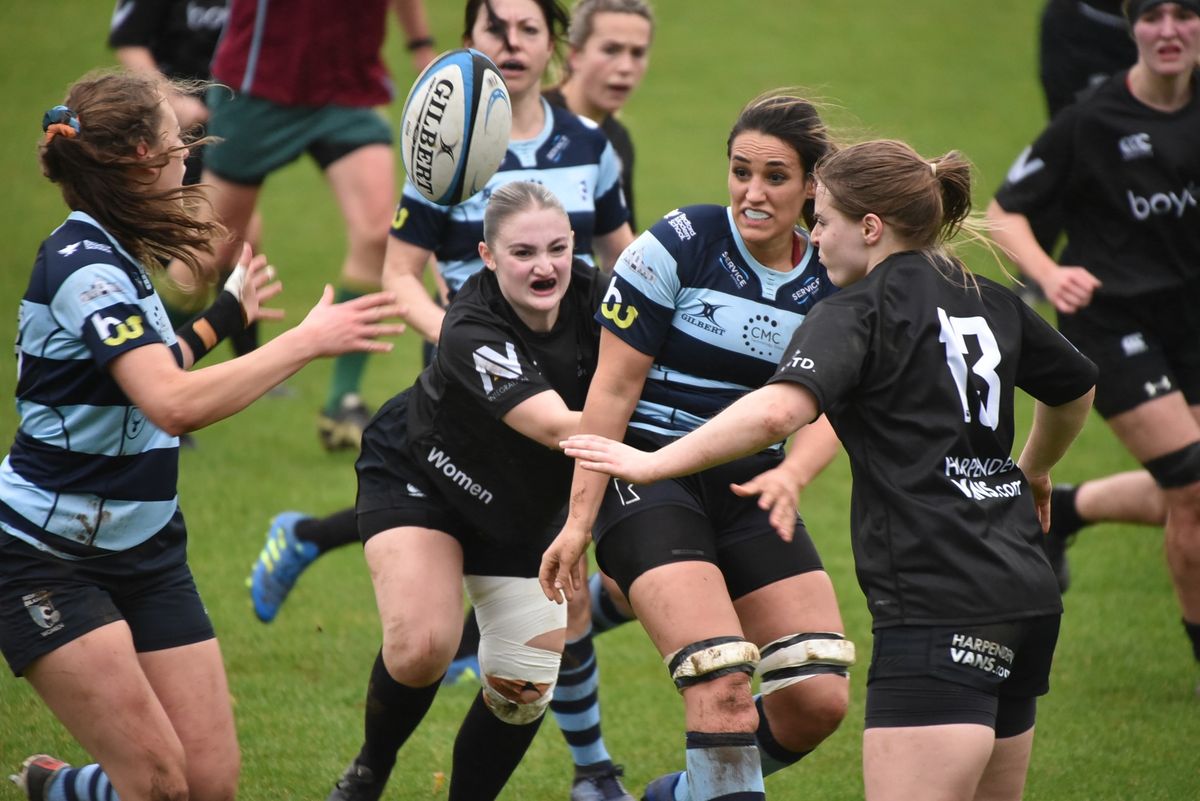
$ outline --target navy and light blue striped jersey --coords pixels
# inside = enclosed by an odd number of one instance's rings
[[[116,356],[147,344],[162,343],[179,350],[164,308],[143,268],[89,215],[76,211],[42,243],[20,309],[16,353],[18,360],[17,409],[20,421],[12,448],[0,466],[0,526],[11,535],[63,557],[87,557],[130,548],[148,539],[166,524],[177,508],[178,439],[155,427],[127,397],[109,373],[108,364]]]
[[[835,291],[811,244],[791,271],[781,272],[762,265],[748,252],[728,208],[714,205],[697,205],[674,210],[640,236],[622,253],[596,319],[634,349],[655,358],[629,425],[658,436],[678,437],[696,428],[744,394],[763,385],[771,377],[795,330],[820,299]]]
[[[621,165],[617,154],[595,123],[541,100],[546,120],[543,130],[531,140],[512,140],[498,170],[481,191],[458,205],[448,207],[435,204],[423,198],[407,180],[390,233],[399,239],[435,253],[439,269],[451,292],[456,293],[465,281],[483,267],[477,248],[483,237],[483,213],[493,191],[505,183],[521,180],[542,183],[558,197],[569,217],[574,236],[575,255],[592,264],[592,237],[613,232],[629,219],[620,184]]]

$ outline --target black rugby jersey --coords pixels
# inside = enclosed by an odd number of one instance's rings
[[[1193,98],[1183,109],[1170,113],[1153,110],[1134,98],[1127,87],[1127,70],[1112,77],[1091,95],[1064,110],[1016,160],[995,197],[1002,209],[1035,218],[1057,203],[1062,207],[1068,244],[1059,262],[1085,267],[1104,283],[1097,295],[1124,297],[1176,287],[1200,274],[1200,71],[1193,76]]]
[[[984,623],[1060,612],[1058,586],[1038,541],[1042,535],[1027,483],[1012,457],[1014,394],[1017,387],[1049,405],[1059,405],[1081,396],[1095,383],[1096,367],[1010,291],[980,276],[978,292],[940,274],[925,256],[911,252],[892,255],[860,281],[822,302],[797,331],[773,381],[795,381],[813,392],[849,454],[854,479],[851,522],[856,570],[876,626]]]
[[[111,19],[108,43],[111,48],[138,46],[149,49],[162,73],[172,78],[208,80],[210,73],[210,63],[228,17],[227,0],[118,0]]]
[[[521,402],[548,389],[558,393],[570,409],[581,412],[597,359],[599,328],[592,319],[601,291],[593,268],[577,259],[573,264],[571,282],[551,332],[532,332],[522,323],[501,295],[494,273],[485,269],[468,280],[447,311],[434,363],[420,375],[410,395],[408,413],[410,455],[460,513],[485,536],[499,542],[526,542],[556,521],[568,498],[574,463],[559,450],[548,448],[507,426],[501,418]]]

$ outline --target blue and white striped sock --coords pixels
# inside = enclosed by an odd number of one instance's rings
[[[599,676],[592,640],[592,633],[590,629],[586,634],[576,640],[566,643],[554,695],[550,707],[567,743],[576,766],[587,766],[612,761],[601,735],[601,720],[598,690]]]
[[[118,797],[109,780],[99,764],[94,763],[77,768],[64,768],[56,772],[46,788],[46,801],[118,801]]]
[[[589,593],[591,601],[592,634],[599,634],[618,627],[634,619],[628,616],[615,605],[608,593],[604,588],[600,573],[596,572],[591,575],[588,580]]]

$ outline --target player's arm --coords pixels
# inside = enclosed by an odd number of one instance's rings
[[[445,312],[432,299],[425,287],[423,278],[426,266],[432,255],[431,251],[389,235],[385,258],[383,274],[383,288],[395,295],[398,305],[405,309],[404,316],[406,323],[430,342],[437,344]]]
[[[423,0],[393,0],[393,6],[398,20],[406,36],[406,48],[409,52],[414,69],[421,71],[436,56],[435,43],[427,19]]]
[[[579,430],[617,440],[622,438],[642,390],[654,358],[637,350],[607,329],[601,328],[597,370],[592,380],[579,424]],[[573,475],[567,519],[563,528],[543,556],[539,577],[543,590],[549,599],[561,602],[563,595],[568,601],[580,585],[573,569],[591,541],[591,533],[609,478],[604,474],[582,469],[577,463]]]
[[[582,412],[570,410],[556,391],[546,390],[530,397],[516,405],[501,418],[504,423],[526,437],[552,449],[559,449],[561,441],[578,431]]]
[[[731,490],[739,496],[748,497],[758,496],[758,507],[769,512],[769,520],[772,526],[785,541],[790,541],[793,537],[800,495],[807,486],[832,460],[840,448],[840,441],[826,417],[822,414],[814,422],[799,429],[794,435],[784,460],[777,466],[758,475],[744,483],[731,485]]]
[[[366,295],[344,303],[333,304],[333,288],[327,285],[320,301],[300,324],[241,357],[192,372],[181,369],[169,347],[157,342],[123,352],[109,362],[110,373],[125,393],[156,426],[173,435],[195,430],[236,413],[315,358],[355,351],[387,352],[393,345],[375,340],[379,337],[400,334],[404,326],[380,322],[395,316],[396,310],[388,293]]]
[[[992,237],[1024,274],[1039,284],[1048,298],[1061,313],[1073,313],[1091,302],[1092,294],[1102,283],[1083,267],[1058,265],[1038,243],[1028,218],[1023,214],[1006,211],[994,198],[988,207],[987,216],[992,228]]]
[[[1083,427],[1090,411],[1094,394],[1094,386],[1079,398],[1057,406],[1051,406],[1040,401],[1036,402],[1032,427],[1017,463],[1029,482],[1034,494],[1035,505],[1044,531],[1048,531],[1050,522],[1050,496],[1052,484],[1049,475],[1050,470],[1061,458]]]
[[[819,409],[816,397],[806,387],[790,382],[771,383],[742,397],[699,428],[654,452],[646,452],[624,445],[610,437],[590,433],[573,436],[563,443],[565,452],[577,460],[577,468],[615,476],[633,483],[647,483],[693,473],[754,453],[785,438],[817,418]],[[581,430],[588,431],[585,408],[585,420]]]

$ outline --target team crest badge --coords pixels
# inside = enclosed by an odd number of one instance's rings
[[[40,627],[44,629],[43,637],[64,627],[61,621],[61,612],[55,608],[51,599],[51,594],[47,591],[40,591],[23,596],[23,602],[33,621]]]

